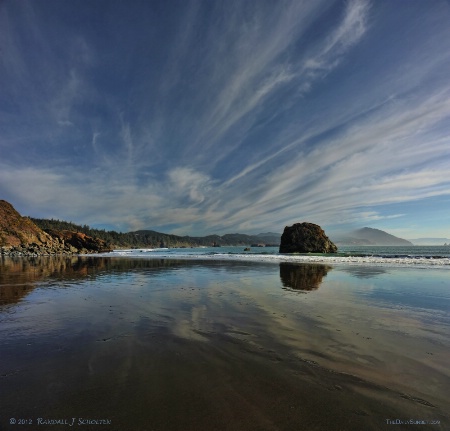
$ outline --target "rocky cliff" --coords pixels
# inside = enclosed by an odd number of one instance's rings
[[[11,204],[3,200],[0,200],[0,251],[2,255],[23,256],[29,256],[61,254],[95,253],[109,250],[105,241],[77,232],[49,230],[45,231],[41,229],[28,218],[20,215]]]
[[[291,226],[286,226],[281,237],[281,242],[279,250],[280,253],[333,253],[337,252],[337,247],[325,234],[325,233],[321,227],[312,223],[305,222],[303,223],[297,223]]]
[[[23,244],[34,244],[39,245],[50,244],[54,241],[51,236],[36,226],[29,218],[23,217],[17,212],[11,204],[3,200],[0,200],[0,246],[19,246]]]

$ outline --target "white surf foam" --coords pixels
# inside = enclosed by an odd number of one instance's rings
[[[135,249],[131,250],[116,250],[103,256],[116,256],[143,257],[165,259],[207,260],[266,262],[280,263],[278,262],[305,263],[345,264],[356,265],[371,265],[402,266],[425,267],[429,268],[434,267],[441,267],[450,268],[450,258],[414,257],[392,257],[370,256],[343,256],[293,255],[271,254],[260,254],[216,253],[212,254],[208,253],[192,253],[186,254],[174,252],[167,253],[164,249]]]

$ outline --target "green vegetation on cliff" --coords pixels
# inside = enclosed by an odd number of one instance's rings
[[[43,229],[33,222],[30,218],[21,216],[19,212],[9,203],[0,199],[0,254],[14,256],[30,256],[59,254],[90,253],[109,251],[110,249],[103,240],[92,237],[76,230],[58,229]]]
[[[114,231],[109,231],[91,228],[87,225],[78,225],[70,222],[52,219],[40,219],[32,218],[32,221],[43,230],[69,230],[83,233],[92,237],[104,240],[109,246],[117,248],[132,247],[159,247],[163,243],[167,246],[175,246],[179,244],[178,237],[171,235],[162,234],[152,231],[144,231],[125,233],[121,233]]]
[[[220,246],[263,244],[272,243],[278,245],[280,237],[275,234],[248,235],[242,234],[210,235],[202,237],[180,236],[162,233],[151,230],[142,230],[125,233],[95,229],[91,228],[86,225],[77,225],[71,222],[51,219],[40,219],[32,218],[32,221],[43,230],[67,230],[81,232],[94,238],[98,238],[104,240],[111,248],[147,248],[170,247],[186,247],[211,246],[215,245]]]
[[[56,253],[67,248],[71,252],[79,251],[84,252],[92,252],[106,251],[116,248],[141,248],[219,246],[246,246],[254,244],[279,245],[280,235],[270,232],[257,235],[234,234],[218,235],[210,235],[202,237],[180,236],[162,233],[151,230],[142,230],[125,233],[91,228],[87,225],[80,225],[70,222],[52,219],[41,219],[21,216],[8,201],[0,200],[0,247],[6,247],[3,252],[12,250],[21,253]],[[10,247],[19,247],[14,250]]]

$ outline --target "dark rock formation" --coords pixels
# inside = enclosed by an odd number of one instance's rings
[[[82,233],[77,232],[49,230],[45,231],[40,228],[27,217],[23,217],[6,201],[0,199],[0,254],[12,256],[31,256],[65,254],[93,253],[110,251],[105,241],[90,237]]]
[[[325,234],[325,233],[321,227],[315,224],[305,222],[303,223],[297,223],[291,226],[286,226],[282,235],[279,251],[281,253],[333,253],[337,252],[337,247]]]
[[[104,252],[111,251],[104,240],[92,237],[80,232],[76,232],[67,230],[58,231],[52,230],[46,230],[50,235],[61,243],[63,243],[74,248],[81,253]]]

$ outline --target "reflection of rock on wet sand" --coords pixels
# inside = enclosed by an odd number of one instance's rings
[[[74,272],[73,267],[79,259],[76,257],[55,256],[51,257],[16,258],[4,257],[0,260],[0,305],[17,303],[33,291],[38,282],[48,277],[59,278],[70,269]]]
[[[35,289],[38,283],[42,281],[56,283],[63,288],[65,281],[75,281],[82,280],[88,277],[93,280],[100,274],[108,272],[125,272],[136,269],[157,271],[175,268],[181,265],[186,265],[185,261],[157,259],[119,259],[106,257],[68,256],[62,255],[58,256],[16,257],[6,257],[0,256],[0,305],[14,304],[19,302]],[[196,265],[193,261],[190,265]]]
[[[318,289],[323,279],[332,268],[331,266],[316,264],[302,264],[280,263],[280,278],[284,288],[296,290],[309,291]]]
[[[23,285],[21,286],[0,286],[0,305],[15,303],[19,302],[23,298],[27,296],[34,289],[34,285]]]

